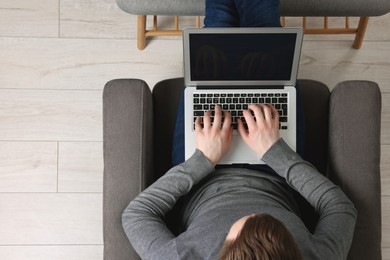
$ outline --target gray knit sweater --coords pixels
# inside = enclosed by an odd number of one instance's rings
[[[308,163],[304,161],[281,139],[266,152],[262,159],[280,176],[239,168],[226,168],[215,171],[205,156],[198,149],[189,160],[173,168],[133,200],[124,211],[122,218],[123,227],[134,249],[144,259],[172,260],[177,259],[217,259],[219,251],[232,224],[241,217],[255,213],[268,213],[283,222],[296,241],[305,259],[346,259],[352,240],[357,213],[352,203],[341,190]],[[299,216],[299,210],[289,187],[300,193],[314,208],[320,217],[313,233],[309,232]],[[177,225],[182,228],[182,233],[176,237],[168,228],[163,220],[166,213],[171,210],[181,196],[185,201]]]

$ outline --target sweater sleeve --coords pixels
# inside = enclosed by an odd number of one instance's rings
[[[281,139],[271,147],[261,159],[277,172],[281,176],[285,178],[287,183],[304,197],[314,208],[319,215],[319,219],[313,235],[313,239],[316,246],[318,248],[317,253],[327,259],[346,259],[350,247],[352,242],[353,234],[357,216],[357,212],[352,203],[341,190],[341,189],[320,173],[310,164],[302,160],[300,156],[290,149],[291,148]]]
[[[196,150],[192,157],[183,163],[171,169],[163,176],[137,196],[128,206],[122,214],[122,222],[125,232],[133,247],[142,259],[151,259],[156,258],[165,257],[157,254],[169,246],[174,247],[174,236],[168,228],[163,220],[166,213],[173,208],[178,199],[188,193],[194,185],[214,170],[212,165],[200,150]]]

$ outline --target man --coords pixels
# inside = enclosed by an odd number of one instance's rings
[[[184,162],[183,104],[180,104],[176,130],[173,157],[174,167],[132,201],[123,213],[122,220],[124,229],[133,247],[143,259],[218,259],[273,259],[345,259],[350,247],[357,215],[353,205],[340,189],[323,176],[312,166],[291,150],[279,135],[279,118],[275,108],[269,105],[251,105],[244,115],[248,128],[244,127],[242,122],[238,122],[238,132],[249,147],[251,147],[273,171],[261,171],[262,167],[252,169],[244,168],[215,168],[221,158],[230,148],[232,133],[231,120],[228,112],[222,112],[220,106],[215,107],[215,116],[213,125],[210,118],[211,111],[205,114],[203,128],[198,119],[196,123],[197,148],[192,157]],[[206,12],[205,23],[206,27],[280,27],[279,0],[206,0]],[[318,222],[312,234],[306,227],[301,219],[299,209],[292,190],[296,191],[311,204],[319,216]],[[175,216],[177,232],[173,233],[165,223],[166,216],[175,206],[180,208],[180,212]],[[302,130],[303,113],[298,112],[298,133]],[[298,135],[298,149],[301,138],[302,133]],[[222,123],[222,113],[225,118]]]
[[[232,134],[231,120],[228,112],[222,112],[219,106],[215,108],[214,123],[211,123],[210,112],[205,114],[203,128],[198,118],[196,122],[197,148],[192,157],[183,163],[174,167],[132,201],[122,215],[124,229],[133,247],[143,259],[217,259],[223,246],[221,259],[301,259],[345,259],[351,245],[357,214],[353,205],[340,189],[323,176],[312,166],[290,149],[279,135],[279,119],[277,111],[270,105],[251,105],[243,114],[249,129],[245,128],[242,122],[238,122],[238,132],[243,139],[278,175],[274,175],[242,168],[222,168],[215,171],[214,167],[229,148]],[[299,210],[290,187],[302,195],[313,207],[319,215],[318,222],[313,233],[309,232],[301,219]],[[181,197],[181,211],[177,218],[178,235],[173,234],[164,222],[165,215],[173,208]],[[254,246],[247,248],[231,245],[235,242],[240,243],[248,237],[254,237]],[[252,222],[256,222],[257,228],[251,228]],[[222,113],[226,116],[222,123]],[[250,226],[249,233],[246,224]]]

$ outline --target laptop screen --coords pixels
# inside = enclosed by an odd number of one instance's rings
[[[280,27],[269,32],[265,29],[250,33],[240,32],[229,32],[229,29],[219,29],[223,31],[219,33],[207,28],[197,33],[195,30],[187,35],[188,47],[186,64],[188,70],[185,76],[191,82],[196,82],[201,85],[206,82],[211,83],[219,82],[232,84],[250,82],[254,84],[261,82],[273,85],[272,82],[278,83],[295,82],[297,70],[297,63],[295,59],[300,59],[297,55],[297,38],[299,36],[295,31],[291,32],[275,33],[275,30],[285,30]],[[300,54],[300,47],[299,45],[298,54]]]

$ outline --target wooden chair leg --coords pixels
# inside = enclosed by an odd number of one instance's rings
[[[137,41],[137,46],[139,50],[144,50],[146,46],[146,15],[139,15],[138,18],[138,22]]]
[[[355,49],[360,49],[362,45],[364,38],[369,19],[369,17],[360,17],[359,23],[356,34],[353,46]]]

